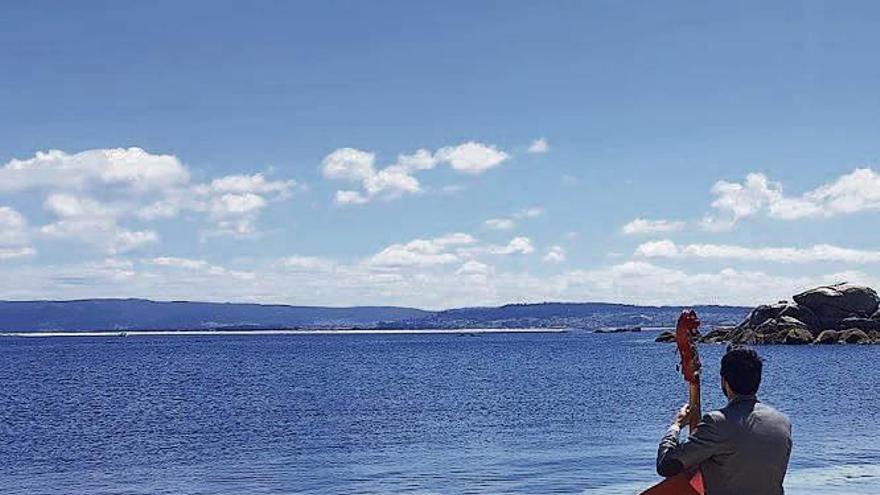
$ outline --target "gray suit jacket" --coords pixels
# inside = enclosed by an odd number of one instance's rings
[[[707,413],[703,416],[695,434],[682,444],[678,442],[678,427],[671,427],[661,441],[658,453],[657,464],[658,473],[663,476],[671,476],[688,469],[699,466],[702,472],[707,495],[780,495],[784,494],[783,483],[792,447],[791,434],[791,424],[785,415],[768,406],[761,403],[753,396],[736,396],[723,409]]]

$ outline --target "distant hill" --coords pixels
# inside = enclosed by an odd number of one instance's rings
[[[639,306],[603,303],[559,303],[515,304],[496,307],[479,307],[433,311],[391,306],[336,308],[326,307],[173,301],[161,302],[139,299],[87,299],[67,301],[0,301],[0,331],[38,332],[45,331],[240,329],[288,329],[355,328],[364,329],[387,328],[393,329],[512,328],[575,328],[592,329],[623,326],[673,326],[682,306]],[[696,310],[706,325],[732,325],[740,322],[751,308],[731,306],[696,306]]]
[[[161,302],[139,299],[90,299],[66,301],[0,301],[0,331],[31,331],[144,330],[234,328],[238,329],[259,328],[327,328],[372,327],[379,321],[395,321],[403,319],[417,319],[431,313],[416,309],[396,307],[358,307],[344,308],[225,303],[185,302],[181,301]]]
[[[396,322],[393,326],[428,328],[524,328],[528,327],[551,328],[571,328],[594,329],[627,326],[665,327],[674,326],[683,306],[641,306],[607,303],[549,303],[513,304],[496,307],[481,307],[453,309],[431,313],[414,320],[403,320]],[[744,319],[751,308],[732,306],[694,306],[705,325],[735,325]]]

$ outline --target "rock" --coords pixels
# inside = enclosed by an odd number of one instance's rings
[[[868,332],[869,337],[871,338],[874,343],[880,343],[880,331],[876,330]]]
[[[731,332],[731,328],[723,327],[719,327],[713,329],[706,334],[702,337],[701,342],[708,343],[718,343],[723,342],[727,340]]]
[[[861,344],[870,343],[871,341],[870,337],[863,331],[859,329],[849,329],[840,332],[839,341],[851,344]]]
[[[800,345],[813,343],[813,335],[805,328],[794,328],[787,332],[784,338],[783,343],[791,345]]]
[[[775,333],[778,331],[778,321],[775,319],[771,319],[766,321],[765,321],[756,327],[753,327],[754,332],[759,335],[765,335]]]
[[[870,288],[843,283],[829,286],[820,287],[795,295],[794,299],[797,304],[808,308],[817,316],[821,325],[827,328],[838,328],[841,321],[846,318],[855,316],[866,318],[874,314],[880,305],[880,298],[875,291]]]
[[[838,343],[840,335],[836,330],[824,330],[817,336],[814,342],[816,344],[834,344]]]
[[[668,343],[675,342],[675,334],[670,331],[663,331],[655,338],[655,342],[659,342]]]
[[[802,322],[810,329],[817,329],[819,325],[819,320],[813,312],[807,307],[785,301],[781,301],[775,304],[758,306],[748,315],[744,323],[753,328],[755,328],[767,321],[773,319],[778,319],[784,316],[794,318]]]
[[[641,332],[643,328],[636,326],[638,327],[630,327],[610,328],[596,329],[593,333],[614,333],[637,332]]]
[[[729,341],[731,344],[746,345],[752,345],[758,343],[759,338],[757,333],[753,330],[749,328],[738,328],[730,333]]]
[[[867,332],[874,330],[880,330],[880,320],[875,320],[871,318],[855,317],[849,317],[842,320],[839,324],[839,328],[844,328],[848,329],[853,328],[857,328]]]
[[[756,334],[763,336],[769,336],[782,333],[778,340],[783,340],[788,331],[795,329],[801,329],[809,332],[808,326],[801,321],[789,316],[784,316],[777,318],[768,320],[753,329]],[[773,340],[771,337],[769,340]]]

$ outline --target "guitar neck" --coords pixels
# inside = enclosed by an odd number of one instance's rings
[[[701,409],[701,401],[700,382],[698,378],[695,383],[689,382],[689,404],[691,412],[689,423],[689,430],[691,435],[695,433],[698,425],[702,416]]]

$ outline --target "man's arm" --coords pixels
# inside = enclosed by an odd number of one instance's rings
[[[687,442],[679,444],[678,437],[682,425],[686,419],[680,412],[675,422],[667,431],[660,443],[657,459],[657,470],[660,475],[666,477],[672,476],[698,465],[718,453],[723,445],[714,420],[710,414],[703,415],[695,434],[690,436]]]

